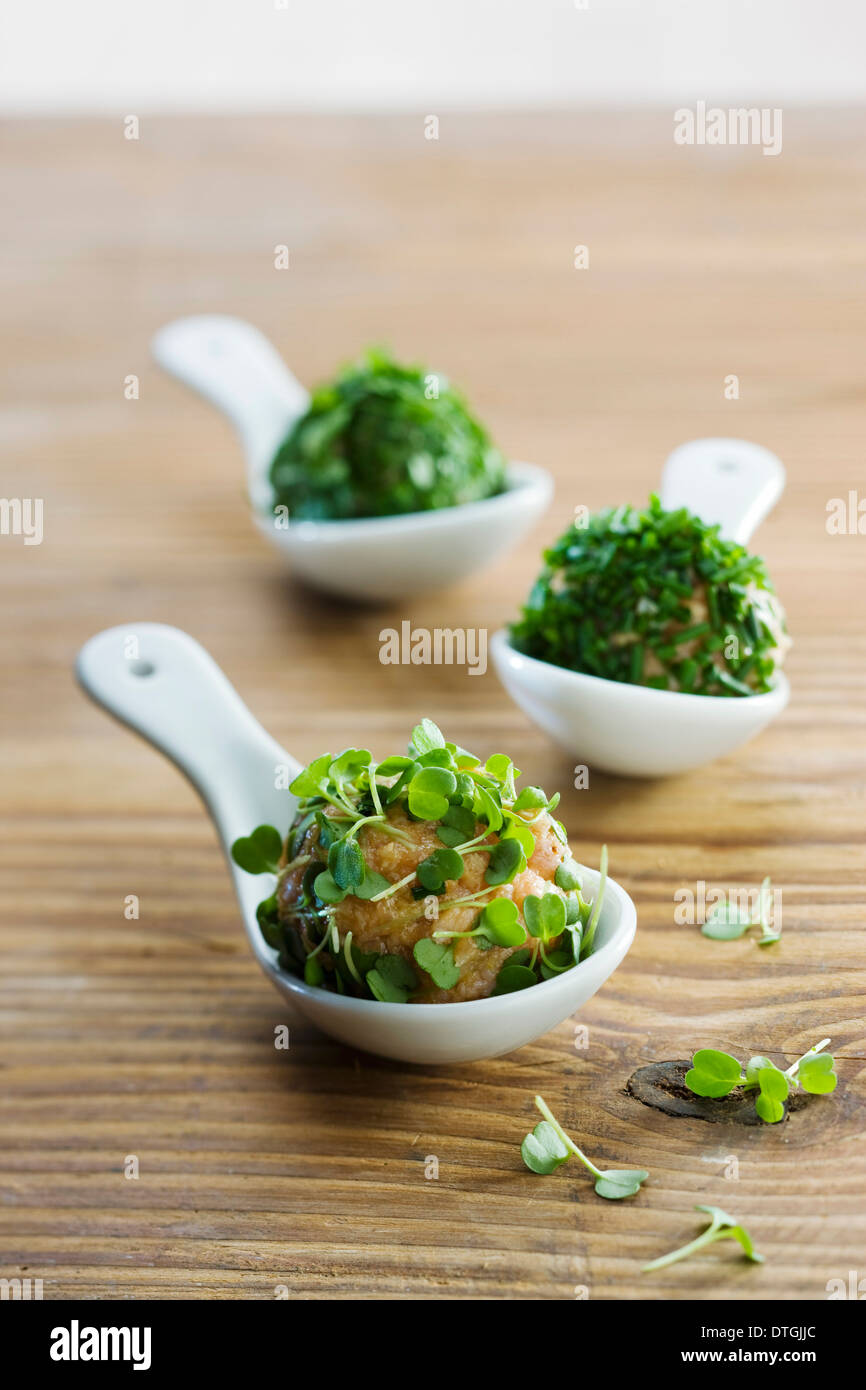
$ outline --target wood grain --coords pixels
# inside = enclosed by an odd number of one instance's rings
[[[143,120],[140,142],[124,141],[120,120],[29,122],[3,128],[0,153],[9,209],[2,269],[5,495],[45,498],[45,540],[38,548],[4,535],[3,908],[0,1274],[42,1277],[46,1298],[271,1298],[280,1284],[295,1298],[510,1299],[633,1298],[823,1299],[827,1279],[866,1272],[864,844],[866,537],[827,535],[825,502],[863,485],[864,114],[786,112],[784,154],[673,146],[668,115],[583,114],[443,118],[439,143],[424,141],[422,117]],[[591,863],[606,840],[614,873],[638,902],[639,936],[627,960],[581,1015],[589,1046],[570,1023],[503,1060],[442,1070],[402,1067],[343,1049],[315,1032],[277,998],[248,955],[213,830],[177,772],[84,701],[70,675],[76,648],[102,626],[145,619],[183,626],[211,650],[263,723],[301,759],[350,742],[390,751],[425,712],[467,747],[508,750],[536,783],[559,789],[576,854]],[[508,701],[492,673],[380,666],[377,633],[387,625],[500,627],[527,591],[540,549],[579,505],[645,498],[669,449],[685,438],[714,433],[758,439],[786,461],[790,487],[758,539],[790,614],[792,705],[757,743],[701,772],[652,785],[592,774],[589,791],[571,790],[571,767]],[[558,479],[554,508],[519,551],[475,582],[384,610],[356,610],[295,588],[244,516],[238,448],[224,423],[150,364],[147,340],[166,318],[212,309],[249,317],[274,339],[303,380],[316,381],[370,340],[449,370],[510,454],[542,462]],[[635,1068],[710,1044],[790,1058],[828,1034],[839,1057],[840,1089],[777,1126],[739,1130],[657,1114],[623,1091]],[[785,930],[779,947],[713,943],[672,918],[678,886],[755,884],[767,873],[783,889]],[[634,1202],[604,1203],[575,1171],[540,1180],[524,1171],[517,1151],[539,1089],[597,1161],[652,1169],[652,1180]],[[696,1202],[719,1203],[748,1224],[767,1264],[751,1268],[727,1248],[647,1277],[639,1265],[692,1237]],[[290,246],[291,270],[273,269],[275,244]],[[288,1022],[292,1047],[274,1051],[274,1027]],[[571,268],[576,243],[590,247],[590,269]],[[128,893],[141,898],[140,921],[123,918]],[[740,400],[723,399],[727,374],[740,376]],[[140,399],[123,399],[127,375],[140,377]],[[139,1179],[124,1178],[125,1156],[139,1157]],[[424,1178],[427,1155],[439,1158],[439,1180]]]

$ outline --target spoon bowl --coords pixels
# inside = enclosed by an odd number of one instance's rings
[[[498,630],[490,640],[490,652],[500,680],[516,704],[558,744],[575,757],[576,763],[618,774],[652,778],[684,772],[725,755],[755,736],[786,706],[790,691],[788,679],[780,672],[772,691],[748,697],[730,698],[661,691],[579,673],[526,656],[511,646],[506,630]]]
[[[507,632],[502,629],[491,638],[490,651],[501,683],[518,706],[581,765],[629,776],[656,777],[685,772],[727,754],[756,735],[786,707],[791,690],[786,676],[778,671],[771,691],[749,696],[726,697],[663,691],[580,673],[522,654],[510,644]],[[666,462],[660,494],[663,507],[672,510],[685,506],[708,523],[721,525],[722,534],[744,544],[781,494],[785,477],[783,466],[773,454],[757,445],[735,439],[702,439],[680,446]]]
[[[301,766],[260,726],[209,654],[187,634],[169,626],[136,623],[100,632],[80,650],[77,665],[78,679],[91,698],[158,748],[184,772],[206,803],[227,856],[249,942],[259,965],[281,994],[324,1032],[362,1050],[409,1063],[446,1064],[476,1060],[511,1052],[547,1032],[579,1009],[600,987],[625,956],[635,935],[637,913],[629,896],[615,881],[608,878],[592,955],[570,970],[521,992],[473,1001],[443,1004],[391,1004],[343,996],[309,985],[279,967],[277,953],[265,943],[256,919],[256,905],[271,892],[273,877],[247,875],[230,859],[230,844],[260,823],[274,824],[284,833],[293,818],[297,801],[286,788]],[[585,890],[591,897],[598,890],[598,872],[582,868]]]
[[[247,487],[255,526],[289,562],[294,573],[305,582],[332,593],[366,601],[388,601],[433,590],[461,580],[515,546],[548,507],[553,492],[551,475],[533,464],[512,462],[507,466],[505,491],[491,498],[437,510],[377,518],[295,522],[273,508],[269,472],[276,451],[293,424],[308,408],[310,396],[288,369],[272,344],[252,325],[228,316],[206,315],[177,320],[163,327],[152,340],[153,356],[164,369],[199,392],[226,414],[238,432],[246,460]]]

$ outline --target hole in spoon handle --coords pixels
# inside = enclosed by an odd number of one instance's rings
[[[660,494],[663,506],[668,509],[686,507],[710,524],[720,524],[723,536],[745,544],[781,496],[785,483],[785,470],[779,459],[767,449],[745,440],[721,438],[706,438],[688,442],[674,450],[664,465]]]

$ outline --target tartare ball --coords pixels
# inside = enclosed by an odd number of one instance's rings
[[[233,857],[245,870],[275,875],[274,889],[258,907],[258,920],[266,940],[278,953],[281,967],[302,975],[307,984],[386,1003],[460,1003],[532,987],[577,965],[591,953],[604,890],[606,855],[595,901],[586,901],[564,828],[553,814],[559,800],[536,787],[515,788],[520,772],[505,754],[493,754],[484,762],[445,738],[433,721],[423,720],[413,731],[407,752],[375,762],[369,750],[350,748],[337,755],[323,754],[300,773],[290,788],[298,798],[296,815],[285,839],[274,827],[260,826],[233,845]]]

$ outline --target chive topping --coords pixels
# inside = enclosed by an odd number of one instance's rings
[[[787,642],[783,613],[762,560],[686,510],[666,511],[654,495],[645,510],[624,506],[595,513],[585,525],[572,525],[544,555],[544,567],[510,633],[513,646],[524,654],[559,666],[611,680],[697,694],[735,697],[768,691]]]

